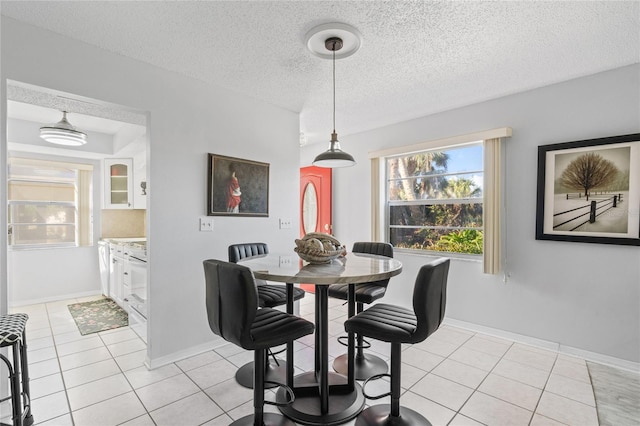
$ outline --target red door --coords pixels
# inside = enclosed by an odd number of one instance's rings
[[[310,232],[317,232],[332,233],[332,169],[313,166],[300,168],[300,233],[301,237]],[[315,286],[308,284],[300,284],[305,291],[313,292]]]
[[[331,192],[332,188],[332,169],[313,166],[300,168],[300,235],[303,236],[309,232],[318,232],[331,233],[332,227],[332,217],[331,213],[332,209],[331,200],[332,196]]]

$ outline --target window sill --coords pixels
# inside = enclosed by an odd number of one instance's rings
[[[479,254],[468,254],[451,252],[447,252],[419,250],[406,249],[398,248],[394,247],[394,253],[401,254],[405,256],[426,257],[446,257],[457,260],[475,263],[482,263],[483,259],[483,255]]]
[[[65,245],[47,246],[8,246],[8,251],[12,251],[19,252],[28,251],[51,250],[63,250],[70,249],[92,247],[96,245],[92,244],[88,246]]]

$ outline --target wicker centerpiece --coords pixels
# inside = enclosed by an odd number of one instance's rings
[[[345,248],[336,238],[329,234],[312,232],[307,234],[301,239],[295,239],[296,247],[294,250],[301,259],[313,264],[317,264],[328,263],[346,253]]]

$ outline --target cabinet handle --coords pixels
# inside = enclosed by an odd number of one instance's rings
[[[124,275],[128,275],[128,272],[124,272]]]

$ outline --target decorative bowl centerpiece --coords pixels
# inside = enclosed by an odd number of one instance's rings
[[[301,259],[313,264],[319,264],[328,263],[337,258],[346,254],[345,247],[336,238],[329,234],[312,232],[307,234],[301,239],[295,239],[296,247],[294,250]]]

